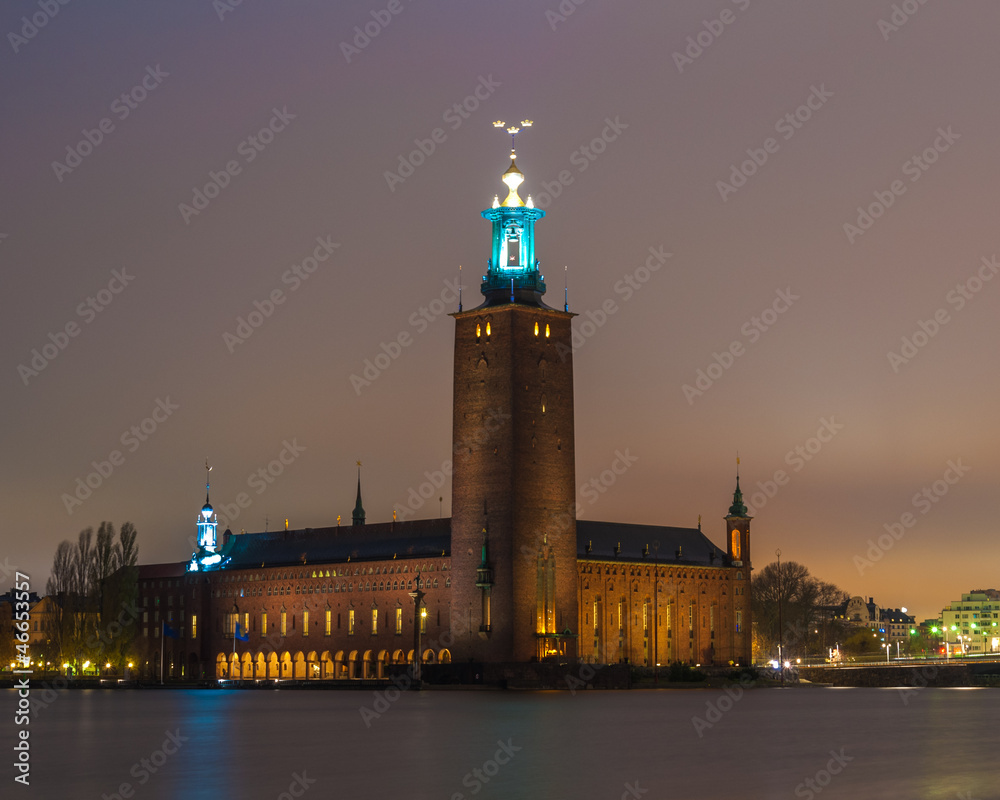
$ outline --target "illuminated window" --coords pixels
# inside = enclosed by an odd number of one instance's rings
[[[476,328],[476,336],[477,340],[481,338],[481,325],[477,323]]]
[[[650,600],[646,599],[643,604],[643,627],[644,635],[648,635],[649,621],[649,601]]]
[[[534,325],[534,335],[537,337],[539,334],[539,323],[536,321]]]
[[[354,635],[355,613],[354,609],[349,609],[348,614],[348,635]]]
[[[306,609],[303,612],[303,619],[302,636],[309,636],[309,613]]]
[[[395,631],[396,635],[402,635],[402,608],[398,606],[395,610]]]
[[[547,323],[545,329],[545,337],[548,338],[550,337],[550,327]]]
[[[490,322],[486,322],[486,335],[488,338],[491,334],[491,326]]]
[[[376,635],[378,632],[378,609],[372,609],[371,622],[371,631],[372,635]]]
[[[262,612],[261,617],[261,633],[263,637],[267,635],[267,612]]]
[[[325,636],[331,636],[332,620],[332,611],[328,608],[325,613]]]
[[[196,639],[197,635],[197,615],[192,615],[191,620],[191,639]]]
[[[546,413],[546,399],[544,395],[543,395],[541,399],[541,410],[543,414]]]
[[[740,634],[742,623],[742,611],[736,611],[735,632]]]
[[[285,637],[287,629],[287,612],[281,610],[280,615],[280,635]]]
[[[249,616],[249,612],[245,612],[244,617],[242,630],[242,634],[246,635],[250,629]]]

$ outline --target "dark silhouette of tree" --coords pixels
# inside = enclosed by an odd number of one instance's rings
[[[759,650],[758,657],[764,659],[776,657],[779,638],[779,602],[781,615],[781,636],[784,657],[800,657],[808,655],[824,655],[824,642],[832,644],[840,628],[822,611],[823,607],[838,605],[847,600],[848,594],[835,585],[815,578],[805,566],[793,561],[780,563],[774,561],[755,573],[751,586],[751,599],[755,639]]]
[[[112,663],[119,667],[125,662],[134,639],[138,572],[137,532],[132,522],[123,523],[116,543],[114,524],[106,521],[100,524],[95,541],[93,528],[81,530],[76,545],[64,540],[56,549],[51,575],[46,584],[46,593],[53,597],[56,606],[50,624],[49,637],[51,650],[58,663],[70,662],[78,665],[88,660],[95,664]]]

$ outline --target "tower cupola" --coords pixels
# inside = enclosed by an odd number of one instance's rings
[[[483,217],[491,222],[493,227],[491,254],[481,288],[488,306],[515,303],[545,307],[541,299],[546,289],[535,254],[534,223],[545,215],[544,210],[535,208],[530,194],[525,202],[517,191],[526,178],[517,165],[514,138],[519,131],[533,124],[531,120],[523,120],[519,126],[506,127],[506,123],[499,121],[493,123],[496,128],[505,128],[511,136],[511,164],[501,177],[508,190],[507,197],[502,203],[495,197],[491,208],[482,212]]]

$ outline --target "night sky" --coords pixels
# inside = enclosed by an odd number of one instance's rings
[[[4,277],[2,427],[3,552],[42,592],[57,543],[107,519],[137,524],[141,563],[185,560],[203,495],[205,457],[212,463],[212,500],[220,511],[244,491],[252,502],[229,522],[234,531],[329,525],[351,516],[359,458],[369,521],[432,516],[451,514],[448,482],[412,514],[408,498],[451,456],[453,287],[463,264],[466,309],[475,305],[490,246],[490,225],[478,216],[502,187],[510,140],[491,122],[535,120],[516,140],[524,187],[547,212],[536,231],[549,304],[561,308],[565,264],[579,345],[575,353],[577,479],[583,518],[694,526],[702,513],[706,532],[721,545],[739,451],[742,481],[754,518],[753,560],[758,569],[781,554],[851,592],[928,617],[966,590],[997,586],[994,558],[998,467],[996,321],[1000,298],[996,144],[999,10],[994,2],[787,2],[609,3],[264,2],[68,3],[50,20],[35,2],[16,0],[3,6],[0,257]],[[609,467],[621,453],[635,462],[607,488]],[[97,487],[84,501],[68,500],[90,473]],[[284,454],[279,477],[252,477]],[[366,359],[389,366],[365,378]]]

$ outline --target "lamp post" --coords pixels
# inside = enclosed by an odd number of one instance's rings
[[[426,617],[426,610],[421,607],[425,593],[420,588],[420,574],[418,571],[414,585],[414,591],[410,592],[409,596],[414,599],[415,608],[414,625],[414,682],[418,684],[421,679],[421,635],[422,619]]]
[[[781,672],[780,678],[782,687],[784,686],[784,663],[782,659],[782,646],[783,642],[782,621],[782,595],[780,565],[780,561],[781,549],[776,549],[778,581],[778,620],[779,628],[778,633],[779,637],[778,648],[778,654],[779,668]]]

